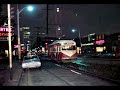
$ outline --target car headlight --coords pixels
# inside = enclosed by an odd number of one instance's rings
[[[22,63],[22,67],[25,67],[27,65],[23,64]]]

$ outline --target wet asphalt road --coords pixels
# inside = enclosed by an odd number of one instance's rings
[[[60,65],[50,61],[42,61],[42,66],[41,70],[39,69],[28,69],[24,72],[23,73],[20,81],[19,86],[118,86],[110,82],[100,79],[99,78],[90,76],[74,70],[72,70],[69,68],[64,67]]]

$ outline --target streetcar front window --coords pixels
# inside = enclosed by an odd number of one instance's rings
[[[76,46],[72,45],[74,46],[64,46],[63,45],[62,50],[76,50]]]

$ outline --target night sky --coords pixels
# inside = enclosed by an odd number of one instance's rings
[[[60,7],[60,11],[61,15],[58,19],[57,17],[56,19],[60,24],[61,22],[61,27],[62,33],[66,35],[66,37],[74,38],[78,37],[78,33],[72,33],[71,30],[73,29],[80,30],[81,34],[81,36],[84,36],[91,33],[101,34],[103,33],[107,34],[116,32],[120,32],[120,5],[118,4],[58,4],[49,4],[49,8],[53,10],[49,10],[49,24],[55,23],[55,16],[56,11],[55,7]],[[46,8],[46,5],[44,4],[33,4],[34,8],[34,10],[33,12],[29,12],[25,10],[21,13],[20,26],[29,26],[31,32],[35,33],[37,29],[33,27],[43,27],[38,31],[40,32],[44,32],[46,31],[45,26],[46,28],[46,11],[44,10],[42,10]],[[55,36],[55,30],[56,30],[55,26],[50,26],[48,27],[52,29],[49,30],[49,36]],[[24,3],[23,5],[18,5],[21,7],[19,8],[23,8],[25,5]]]

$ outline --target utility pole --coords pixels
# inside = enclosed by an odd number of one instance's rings
[[[39,33],[37,29],[37,31],[37,49],[38,47],[38,35]]]
[[[46,33],[48,36],[48,4],[46,4],[46,31],[47,29]]]
[[[48,31],[49,27],[48,29],[49,23],[48,24],[49,19],[49,15],[48,11],[50,10],[54,10],[53,9],[49,9],[49,5],[47,3],[46,5],[46,9],[42,9],[42,10],[46,10],[46,35],[48,35]]]
[[[19,58],[18,56],[19,60],[21,60],[21,45],[20,38],[20,34],[19,21],[19,12],[20,14],[18,5],[17,3],[17,26],[18,38],[18,54]]]
[[[81,33],[79,28],[79,39],[80,49],[81,51],[82,50],[82,46],[81,37]],[[79,54],[81,54],[80,50],[79,52]]]
[[[8,16],[8,37],[9,49],[9,60],[10,72],[10,80],[12,80],[12,75],[13,77],[12,72],[12,53],[11,40],[11,23],[10,10],[10,4],[7,4]]]

